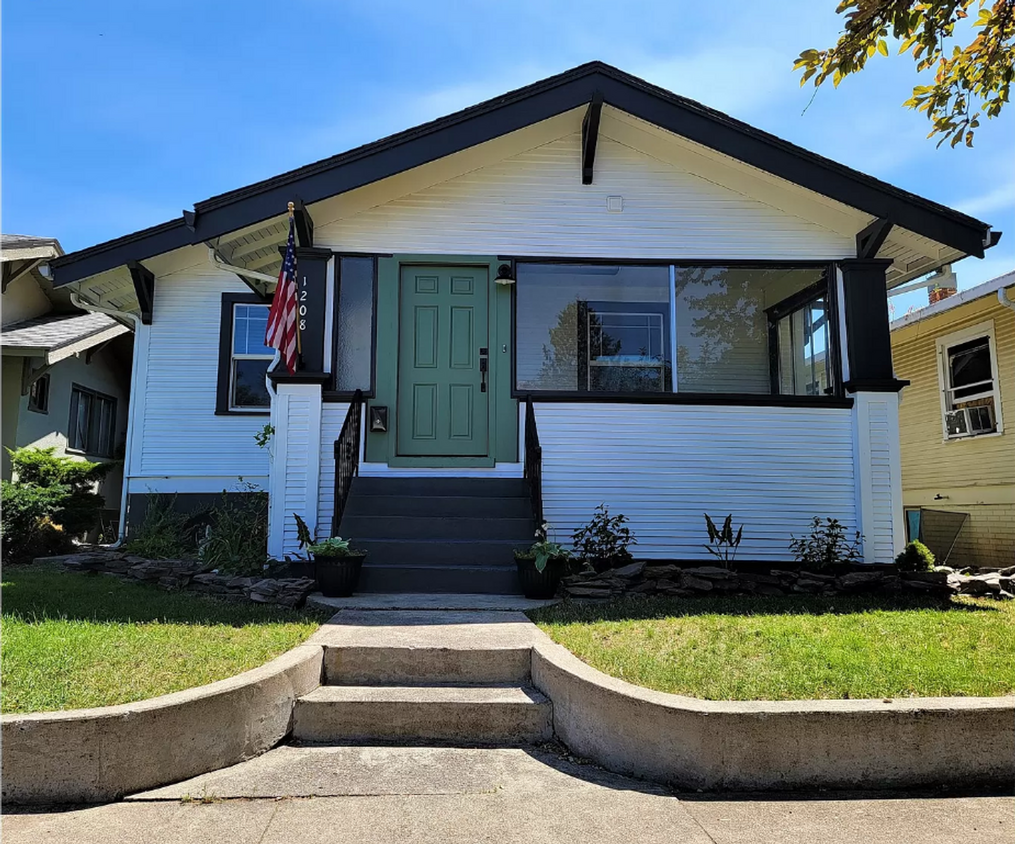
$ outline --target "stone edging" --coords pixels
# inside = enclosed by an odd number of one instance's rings
[[[2,801],[19,804],[105,802],[131,793],[175,782],[247,760],[277,745],[290,731],[295,699],[321,685],[323,646],[304,643],[260,667],[212,684],[133,703],[99,708],[2,716]]]
[[[1015,778],[1015,696],[992,698],[924,698],[889,700],[845,700],[714,702],[654,691],[602,674],[540,632],[532,651],[532,683],[552,700],[555,736],[572,750],[612,771],[658,781],[688,789],[745,791],[817,788],[897,788],[927,786],[1010,785]]]

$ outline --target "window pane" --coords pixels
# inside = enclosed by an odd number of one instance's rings
[[[768,288],[774,287],[778,290],[781,277],[786,275],[786,270],[772,271],[750,268],[708,267],[677,267],[676,272],[676,306],[678,391],[686,392],[766,394],[771,391],[770,362],[768,352],[768,325],[765,311]]]
[[[993,390],[992,373],[989,349],[989,338],[984,337],[950,348],[948,352],[949,358],[949,370],[951,385],[954,389],[953,398],[957,400]]]
[[[274,351],[264,345],[269,308],[267,305],[258,305],[238,304],[234,306],[233,354],[273,355]]]
[[[268,407],[270,400],[265,380],[266,373],[271,361],[267,359],[238,359],[233,362],[234,370],[232,406],[253,408]]]
[[[336,329],[337,352],[335,365],[336,387],[339,391],[369,390],[371,386],[373,323],[374,258],[341,258],[339,267],[340,297]]]
[[[669,327],[669,271],[667,267],[520,264],[517,268],[517,385],[519,389],[562,391],[659,392],[671,390],[671,363]]]
[[[827,303],[823,296],[810,302],[781,319],[778,324],[779,352],[779,372],[780,392],[784,394],[805,395],[824,395],[831,382],[831,362],[829,352],[830,340]]]

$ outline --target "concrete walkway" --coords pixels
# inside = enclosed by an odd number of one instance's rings
[[[674,795],[664,788],[610,774],[547,747],[524,749],[353,747],[282,747],[249,762],[110,805],[62,812],[9,814],[2,819],[5,844],[136,842],[142,844],[321,842],[367,844],[376,842],[523,843],[551,842],[617,842],[645,844],[734,844],[863,842],[867,844],[989,844],[1015,841],[1015,801],[1010,797],[921,798],[892,796],[837,799],[834,795],[748,798]]]

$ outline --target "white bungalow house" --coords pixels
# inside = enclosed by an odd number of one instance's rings
[[[513,590],[509,549],[531,542],[533,518],[544,517],[563,539],[602,502],[629,517],[642,558],[704,560],[704,512],[745,524],[741,558],[787,561],[789,540],[816,516],[833,517],[862,532],[865,561],[889,562],[904,542],[896,380],[891,359],[887,290],[968,255],[980,256],[1000,238],[987,224],[833,162],[601,63],[590,63],[438,120],[198,204],[179,218],[52,261],[56,285],[69,285],[98,310],[129,314],[138,321],[126,472],[129,525],[152,492],[172,492],[181,503],[253,482],[271,492],[269,552],[277,556],[296,550],[295,512],[320,535],[350,535],[370,551],[362,589]],[[270,370],[273,354],[262,345],[267,308],[287,234],[287,202],[296,202],[303,359],[296,376]],[[258,448],[254,435],[270,422],[275,430],[269,449]]]

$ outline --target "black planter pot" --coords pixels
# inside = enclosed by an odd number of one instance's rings
[[[317,582],[324,596],[329,597],[347,597],[353,594],[357,586],[363,562],[366,555],[364,552],[355,552],[344,556],[323,556],[315,555],[314,560]]]
[[[565,573],[568,561],[566,557],[555,557],[548,560],[543,571],[539,572],[536,568],[534,557],[522,557],[516,556],[515,561],[521,587],[526,598],[545,599],[554,597],[561,580]]]

